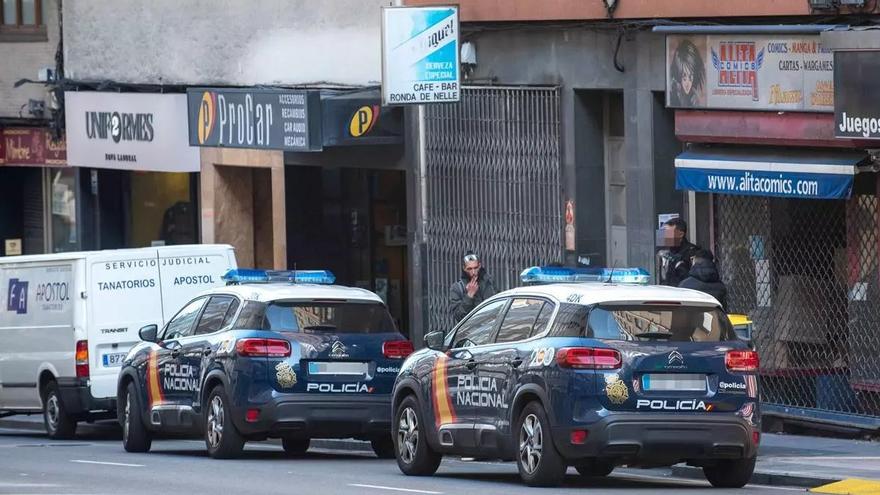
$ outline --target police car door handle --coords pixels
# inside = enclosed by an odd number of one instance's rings
[[[523,360],[522,358],[517,358],[509,362],[509,364],[513,367],[515,368],[520,366],[522,364]]]
[[[471,359],[466,364],[466,366],[467,368],[472,370],[477,367],[477,364],[475,360]]]
[[[210,356],[212,353],[213,352],[211,348],[205,348],[203,352],[204,356]]]

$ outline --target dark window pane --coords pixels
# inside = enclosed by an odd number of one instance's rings
[[[36,25],[36,0],[22,0],[22,25]]]
[[[216,296],[211,298],[201,316],[195,334],[206,334],[215,332],[221,329],[225,317],[234,298],[225,296]]]
[[[532,332],[529,336],[534,336],[539,335],[544,332],[546,328],[553,313],[554,307],[553,303],[545,303],[542,308],[537,318]]]
[[[268,303],[262,328],[275,331],[290,331],[308,333],[330,332],[335,333],[357,333],[364,334],[397,332],[396,327],[387,309],[383,304],[368,302],[309,302],[276,301]]]
[[[235,322],[233,329],[249,329],[256,330],[263,329],[264,316],[266,308],[266,304],[262,302],[252,301],[246,301]]]
[[[16,0],[3,0],[3,25],[17,25],[17,17]]]
[[[511,304],[505,316],[495,342],[514,342],[526,339],[531,333],[537,318],[543,305],[543,301],[536,299],[514,299]]]
[[[499,300],[485,306],[476,311],[458,330],[454,338],[453,348],[474,346],[486,344],[491,341],[493,331],[500,315],[501,310],[507,302],[507,300]]]
[[[223,321],[221,328],[227,327],[234,317],[240,305],[238,298],[232,298],[232,303],[230,304]]]
[[[175,339],[192,335],[195,320],[198,315],[201,308],[205,301],[205,298],[201,298],[192,302],[183,308],[167,325],[163,340],[168,340]]]

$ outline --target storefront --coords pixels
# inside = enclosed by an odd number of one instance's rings
[[[818,35],[741,35],[734,33],[671,35],[667,37],[667,105],[676,110],[676,135],[687,147],[675,160],[677,189],[691,192],[698,209],[691,219],[710,234],[706,237],[729,293],[729,311],[747,315],[754,323],[753,339],[760,355],[765,416],[852,425],[870,423],[880,412],[880,400],[863,391],[868,373],[878,376],[878,360],[866,359],[865,350],[877,338],[858,318],[869,295],[863,273],[876,267],[877,185],[876,167],[863,142],[835,139],[834,108],[834,68],[831,51],[822,47]]]
[[[65,98],[70,169],[56,178],[59,188],[68,187],[73,210],[79,220],[67,244],[55,246],[55,250],[104,249],[199,243],[198,216],[198,186],[199,156],[198,149],[188,145],[186,137],[186,96],[181,94],[108,93],[83,91],[66,93]]]
[[[202,147],[202,224],[212,224],[211,240],[230,243],[236,247],[240,266],[332,270],[339,284],[362,287],[376,292],[384,299],[403,330],[407,332],[409,270],[407,230],[407,180],[403,158],[402,109],[381,108],[378,90],[341,91],[315,90],[197,88],[189,89],[190,143]],[[206,195],[207,190],[223,191],[223,202],[215,195]]]
[[[4,206],[0,212],[0,256],[51,253],[54,245],[62,245],[70,238],[65,226],[75,222],[75,216],[69,208],[68,198],[62,191],[66,162],[65,142],[54,140],[46,128],[2,128],[0,132],[0,195]],[[58,196],[51,194],[56,190],[60,191]]]

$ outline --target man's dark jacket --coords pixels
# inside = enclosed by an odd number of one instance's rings
[[[680,246],[669,250],[662,254],[667,260],[667,265],[660,284],[676,287],[685,279],[688,278],[691,267],[691,258],[700,248],[686,239],[683,239]]]
[[[691,269],[688,277],[679,284],[679,287],[684,288],[697,290],[708,294],[716,298],[721,304],[723,309],[727,311],[727,290],[725,285],[721,281],[714,263],[707,260],[698,260]]]
[[[461,279],[451,285],[449,297],[452,309],[452,313],[456,323],[460,321],[473,309],[482,302],[497,293],[494,283],[484,268],[481,268],[478,275],[478,288],[473,298],[469,297],[467,293],[467,286],[470,281],[470,277],[466,272],[462,271]]]

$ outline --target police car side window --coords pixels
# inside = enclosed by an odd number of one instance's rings
[[[197,335],[213,333],[221,329],[225,318],[230,307],[235,299],[230,296],[214,296],[211,297],[202,314],[197,325],[195,333]]]
[[[170,340],[189,336],[193,334],[195,321],[199,313],[207,298],[203,297],[191,302],[180,311],[168,324],[163,335],[162,340]]]
[[[530,332],[530,337],[539,335],[545,331],[555,308],[554,304],[546,302],[542,307],[538,315],[531,333]]]
[[[232,302],[229,306],[227,310],[220,328],[226,328],[232,321],[240,305],[238,298],[233,297]]]
[[[545,301],[538,299],[515,298],[512,302],[505,315],[496,339],[496,343],[515,342],[528,338],[532,331],[543,306]]]
[[[457,331],[453,340],[453,348],[468,347],[482,345],[490,343],[501,311],[507,303],[507,299],[501,299],[485,306],[480,309],[461,325]]]
[[[575,337],[592,336],[586,334],[587,330],[587,317],[590,307],[584,305],[568,303],[562,303],[551,326],[550,335],[556,337]]]

